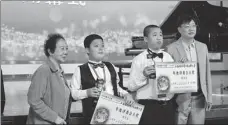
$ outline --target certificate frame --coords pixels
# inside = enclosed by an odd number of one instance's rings
[[[197,69],[197,62],[176,63],[172,62],[163,62],[159,63],[156,63],[155,67],[156,71],[156,81],[157,81],[155,85],[156,91],[156,95],[162,95],[157,97],[163,97],[164,94],[173,93],[181,93],[192,92],[196,92],[198,88],[197,84],[198,80],[197,78],[198,74]]]
[[[90,122],[90,124],[138,124],[142,115],[144,109],[144,105],[139,104],[137,103],[132,104],[134,105],[129,105],[123,100],[125,99],[115,96],[111,95],[103,91],[102,91],[98,100],[97,104]]]

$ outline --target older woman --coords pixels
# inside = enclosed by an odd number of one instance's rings
[[[71,98],[70,93],[69,86],[67,82],[64,77],[63,71],[60,65],[61,63],[65,62],[68,52],[68,47],[64,37],[59,34],[50,34],[45,42],[44,47],[44,52],[47,58],[46,62],[37,69],[33,75],[30,86],[28,92],[28,102],[30,106],[29,112],[27,120],[27,124],[66,124],[70,109]]]

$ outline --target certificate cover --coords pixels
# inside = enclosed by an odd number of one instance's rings
[[[160,95],[170,93],[180,93],[197,92],[198,87],[197,84],[197,63],[195,62],[189,62],[185,63],[157,63],[155,64],[156,74],[156,91],[158,95]]]
[[[102,92],[99,98],[95,109],[90,124],[138,124],[140,120],[144,107],[144,106],[137,103],[133,104],[132,106],[126,105],[124,99],[105,93],[107,92]]]

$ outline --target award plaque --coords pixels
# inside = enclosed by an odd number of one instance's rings
[[[153,73],[149,75],[150,80],[151,79],[155,79],[156,78],[156,74],[154,73]]]
[[[95,85],[100,91],[105,91],[105,80],[103,79],[97,79]]]

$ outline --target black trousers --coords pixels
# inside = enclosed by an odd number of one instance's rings
[[[144,110],[141,118],[139,124],[175,124],[175,113],[176,105],[173,99],[172,99],[168,101],[146,100],[139,100],[138,103],[144,105]]]

